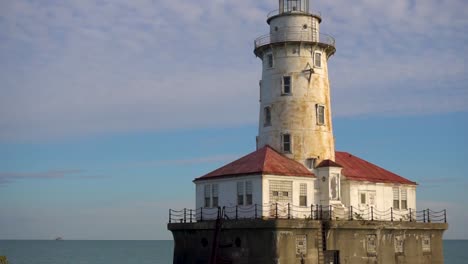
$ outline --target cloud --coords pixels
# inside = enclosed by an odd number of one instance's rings
[[[270,10],[276,9],[277,1],[269,0],[255,1],[201,0],[196,2],[185,0],[177,1],[125,0],[105,1],[90,0],[57,2],[16,0],[1,4],[0,17],[0,141],[39,140],[120,132],[254,124],[258,118],[258,81],[261,77],[261,63],[251,52],[254,38],[269,31],[264,18]],[[468,34],[464,33],[468,23],[468,6],[464,0],[440,1],[433,0],[355,1],[336,0],[332,1],[313,1],[313,8],[321,10],[323,18],[322,31],[334,35],[337,40],[337,54],[331,58],[329,66],[332,86],[334,112],[335,116],[354,116],[374,114],[404,115],[468,111],[468,75],[466,69]]]
[[[230,162],[239,158],[241,155],[226,154],[224,155],[218,155],[202,157],[188,158],[184,159],[162,160],[153,160],[149,161],[133,162],[129,164],[123,165],[123,167],[151,167],[179,165],[193,165],[209,163]]]
[[[12,183],[17,180],[32,179],[61,179],[65,178],[69,176],[77,176],[81,178],[92,179],[98,178],[102,178],[104,176],[82,175],[86,171],[73,169],[74,170],[53,170],[42,172],[0,172],[0,186]]]

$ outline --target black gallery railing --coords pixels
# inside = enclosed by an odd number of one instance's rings
[[[310,207],[298,206],[290,204],[274,203],[276,204],[255,204],[247,206],[229,206],[210,208],[187,209],[177,210],[169,209],[169,223],[190,223],[214,220],[221,218],[228,220],[251,219],[298,219],[321,220],[347,220],[390,221],[403,221],[429,223],[447,223],[447,215],[446,210],[436,211],[429,209],[418,210],[410,209],[398,209],[390,208],[386,210],[379,210],[373,207],[346,207],[339,205],[331,205],[327,206],[317,205],[311,205]]]

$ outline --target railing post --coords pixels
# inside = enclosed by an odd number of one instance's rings
[[[190,209],[190,223],[192,223],[192,209]]]
[[[235,218],[237,221],[238,219],[238,205],[236,205]]]
[[[169,223],[171,223],[171,209],[169,209]]]
[[[276,212],[276,220],[278,217],[278,203],[276,203],[275,214]]]
[[[350,220],[353,220],[353,206],[350,206]]]
[[[446,209],[444,209],[444,223],[448,223],[447,222]]]
[[[411,223],[412,221],[412,212],[411,208],[409,208],[409,213],[410,217],[409,218]]]
[[[185,224],[186,222],[186,208],[184,208],[184,219],[183,220]]]
[[[255,204],[255,219],[257,219],[257,204]]]
[[[371,206],[371,221],[375,220],[374,219],[373,212],[373,206]]]
[[[319,220],[319,204],[317,204],[316,207],[315,220]]]
[[[313,204],[311,204],[311,220],[315,219],[314,218],[313,213]]]
[[[426,221],[426,213],[424,208],[423,210],[423,223],[427,222]]]
[[[201,207],[200,210],[200,222],[204,221],[203,220],[203,207]]]
[[[393,207],[389,208],[391,209],[391,221],[393,221]]]
[[[319,216],[320,220],[323,220],[323,207],[324,206],[320,205],[320,218]]]
[[[290,219],[290,203],[288,203],[288,219]]]
[[[332,220],[332,205],[329,205],[329,220]]]
[[[427,218],[429,224],[431,222],[430,217],[430,209],[427,209]]]

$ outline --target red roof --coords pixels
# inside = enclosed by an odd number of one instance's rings
[[[222,177],[256,174],[268,174],[286,176],[293,176],[314,177],[314,174],[308,170],[305,166],[298,162],[284,156],[273,149],[269,146],[265,146],[239,159],[194,180],[201,180]]]
[[[335,161],[343,166],[342,173],[347,179],[361,181],[379,182],[386,183],[394,183],[409,184],[416,185],[416,182],[411,181],[371,163],[362,159],[352,155],[346,152],[338,152],[338,150],[335,154]]]
[[[344,167],[339,164],[331,160],[324,160],[315,168],[328,167],[339,167],[343,168]]]

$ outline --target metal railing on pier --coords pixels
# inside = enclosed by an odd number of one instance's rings
[[[356,220],[379,221],[402,221],[428,223],[447,223],[447,213],[445,209],[440,211],[434,211],[430,209],[419,210],[415,210],[411,208],[402,210],[391,208],[384,210],[380,210],[374,207],[369,207],[363,208],[350,206],[346,207],[339,205],[332,205],[324,206],[320,205],[300,206],[293,205],[289,203],[276,203],[272,204],[256,204],[245,206],[229,206],[209,208],[187,209],[177,210],[169,209],[169,223],[190,223],[214,220],[218,219],[220,215],[223,215],[225,219],[229,220],[252,219],[298,219],[321,220],[334,220],[349,221]],[[222,209],[224,214],[219,213]]]

